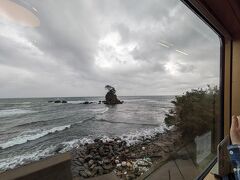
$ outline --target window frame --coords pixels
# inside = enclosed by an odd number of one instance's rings
[[[219,36],[220,44],[220,88],[219,86],[220,92],[220,111],[219,138],[220,136],[219,143],[224,137],[224,136],[229,134],[230,123],[232,108],[232,45],[232,38],[228,31],[224,28],[214,16],[212,12],[208,9],[201,3],[195,0],[181,0],[184,4],[204,22]],[[204,179],[213,167],[217,162],[217,155],[206,167],[200,174],[196,179]]]

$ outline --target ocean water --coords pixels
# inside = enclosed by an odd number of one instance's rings
[[[97,103],[105,97],[84,97],[62,98],[37,98],[15,99],[0,99],[0,172],[7,169],[54,154],[57,147],[61,147],[61,152],[67,151],[80,144],[89,143],[93,142],[93,138],[101,138],[106,139],[118,136],[126,140],[129,145],[137,142],[140,136],[145,136],[150,137],[158,133],[162,133],[166,127],[164,120],[165,115],[172,106],[171,101],[175,98],[172,96],[137,96],[133,97],[118,97],[125,102],[119,105],[111,106]],[[65,104],[48,103],[49,100],[63,99],[69,101]],[[81,104],[85,101],[92,101],[92,104]]]

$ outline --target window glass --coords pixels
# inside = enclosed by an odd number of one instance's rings
[[[220,80],[220,44],[218,35],[207,25],[179,0],[74,0],[70,1],[60,0],[56,1],[52,0],[41,1],[37,0],[1,0],[0,5],[0,140],[0,172],[56,154],[67,152],[72,152],[72,163],[71,167],[73,176],[92,177],[113,172],[112,176],[131,179],[141,176],[147,179],[153,179],[158,177],[176,179],[192,179],[199,175],[216,156],[216,146],[219,140],[220,112],[219,84]]]

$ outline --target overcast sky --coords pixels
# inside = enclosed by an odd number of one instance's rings
[[[30,22],[30,26],[19,23],[18,10],[14,10],[16,18],[9,12],[8,7],[0,8],[0,46],[0,97],[40,97],[63,96],[103,96],[106,92],[104,86],[108,84],[116,87],[118,95],[171,95],[180,94],[192,88],[204,87],[208,84],[219,85],[220,57],[220,45],[218,36],[179,0],[73,0],[69,1],[63,0],[48,0],[44,1],[34,0],[14,0],[20,5],[27,9],[40,23]]]

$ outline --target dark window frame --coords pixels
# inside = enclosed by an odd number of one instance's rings
[[[220,94],[220,117],[219,130],[220,136],[219,143],[224,137],[224,88],[225,68],[225,40],[224,35],[220,33],[220,31],[216,28],[214,24],[210,23],[210,22],[189,0],[181,0],[184,4],[204,22],[219,36],[220,46],[220,83],[219,81],[220,87],[219,86]],[[199,180],[200,180],[204,179],[213,167],[217,162],[217,155],[206,167],[200,174],[200,175],[195,178]],[[230,101],[230,113],[231,111],[231,99]],[[231,116],[230,114],[230,118],[231,120]],[[232,79],[232,77],[229,78]]]

